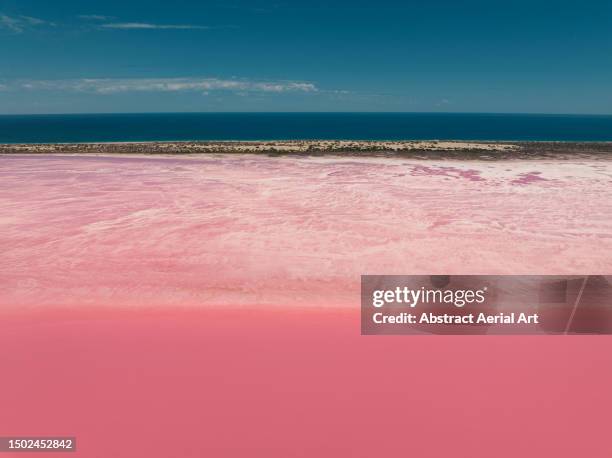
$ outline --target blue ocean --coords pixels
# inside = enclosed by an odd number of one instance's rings
[[[311,139],[384,140],[416,140],[427,139],[450,140],[547,141],[612,141],[612,115],[565,115],[497,114],[401,113],[151,113],[147,114],[81,114],[59,115],[0,115],[0,143],[130,142],[139,141],[253,140]]]

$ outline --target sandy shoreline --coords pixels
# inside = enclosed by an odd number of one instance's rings
[[[403,157],[422,159],[452,159],[473,160],[528,159],[553,158],[557,159],[582,158],[612,160],[612,143],[544,142],[476,142],[454,141],[330,141],[326,140],[316,141],[290,140],[292,141],[258,141],[156,142],[80,143],[46,144],[0,144],[0,155],[19,154],[74,154],[103,155],[110,154],[133,155],[179,155],[224,154],[256,154],[274,156],[290,155],[309,156],[321,156],[325,155]]]

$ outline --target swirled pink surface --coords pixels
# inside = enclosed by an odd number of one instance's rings
[[[6,306],[34,307],[46,305],[139,306],[286,305],[355,306],[361,274],[573,274],[612,273],[612,163],[603,161],[432,162],[396,159],[310,158],[211,155],[200,157],[7,156],[0,162],[0,250],[2,254],[0,302]]]

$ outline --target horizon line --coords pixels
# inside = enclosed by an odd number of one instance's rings
[[[382,114],[391,114],[430,115],[506,115],[539,116],[580,116],[611,117],[612,113],[561,113],[539,112],[499,112],[477,111],[146,111],[142,112],[134,111],[126,112],[73,112],[51,113],[0,113],[0,117],[17,116],[77,116],[81,115],[86,116],[113,115],[157,115],[180,114],[204,114],[208,115],[233,114],[339,114],[365,114],[369,115]]]

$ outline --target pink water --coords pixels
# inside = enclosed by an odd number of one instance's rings
[[[433,162],[397,159],[273,158],[246,156],[167,157],[13,156],[0,158],[0,348],[0,435],[76,435],[80,457],[158,457],[415,456],[422,457],[609,456],[612,445],[607,429],[612,409],[612,341],[607,337],[405,337],[359,336],[359,276],[363,274],[502,273],[612,274],[612,163],[600,161]]]

